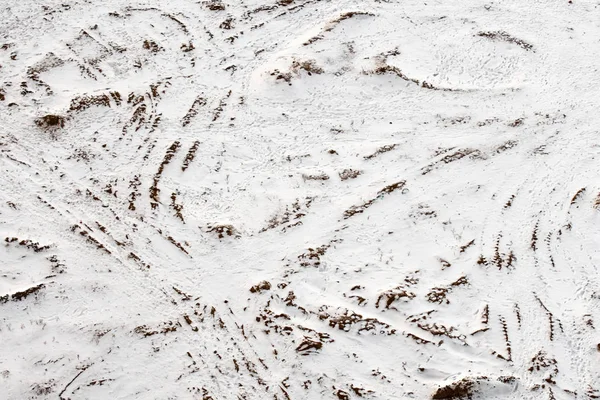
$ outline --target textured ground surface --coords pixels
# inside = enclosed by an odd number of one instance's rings
[[[600,273],[599,97],[600,5],[597,1],[335,1],[317,0],[245,1],[5,0],[0,8],[0,376],[3,399],[428,399],[600,399]]]

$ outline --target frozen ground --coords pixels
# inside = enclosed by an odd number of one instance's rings
[[[335,1],[317,0],[245,1],[5,0],[0,7],[0,336],[0,398],[5,399],[437,399],[600,399],[600,264],[599,105],[600,4],[597,0],[493,1]]]

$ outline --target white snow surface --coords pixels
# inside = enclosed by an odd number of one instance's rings
[[[596,0],[467,1],[359,0],[136,1],[116,0],[3,0],[0,11],[0,399],[443,399],[600,399],[600,185],[598,179],[600,148],[600,3]]]

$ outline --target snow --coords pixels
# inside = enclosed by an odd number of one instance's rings
[[[0,224],[0,399],[400,399],[455,398],[494,399],[591,399],[600,396],[599,344],[600,307],[600,188],[597,183],[598,119],[600,3],[592,1],[400,1],[252,0],[240,2],[87,0],[6,1],[0,12]]]

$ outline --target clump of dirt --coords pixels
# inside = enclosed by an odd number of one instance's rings
[[[34,121],[37,126],[45,130],[50,132],[54,132],[65,127],[66,118],[62,116],[54,114],[48,114],[38,118]]]
[[[463,148],[465,149],[460,149],[451,154],[445,156],[439,160],[428,165],[422,168],[421,171],[422,175],[426,175],[436,169],[443,164],[449,164],[453,162],[457,161],[468,156],[471,160],[480,159],[485,159],[484,154],[480,150],[469,148]]]
[[[164,49],[155,42],[151,40],[144,40],[143,44],[143,48],[155,54],[163,50]]]
[[[182,120],[182,124],[184,127],[190,124],[192,120],[198,113],[199,106],[200,107],[204,106],[208,103],[207,102],[206,98],[199,96],[198,96]]]
[[[387,64],[383,64],[374,69],[374,70],[366,72],[366,74],[384,75],[390,73],[394,74],[403,79],[404,80],[410,81],[412,79],[409,79],[399,68]]]
[[[436,287],[431,289],[429,293],[427,293],[427,299],[429,302],[441,304],[444,303],[448,304],[450,303],[448,299],[446,298],[447,294],[450,290],[446,288]]]
[[[570,204],[573,205],[581,198],[586,191],[587,190],[584,186],[584,188],[579,189],[572,198]]]
[[[354,393],[357,397],[366,397],[374,393],[372,390],[370,390],[360,387],[354,386],[356,385],[351,384],[350,387],[350,388]]]
[[[447,385],[439,387],[432,395],[431,399],[448,400],[471,399],[476,395],[483,392],[487,389],[495,387],[499,383],[505,385],[515,385],[517,379],[513,376],[500,376],[492,379],[487,376],[466,376]]]
[[[304,180],[323,181],[329,180],[330,178],[327,174],[323,173],[319,174],[312,175],[304,174],[302,176]]]
[[[17,292],[11,295],[0,296],[0,303],[4,303],[8,302],[9,298],[13,301],[21,301],[29,296],[38,292],[43,288],[46,286],[43,284],[39,284],[39,285],[32,287],[20,292]]]
[[[216,233],[219,239],[221,239],[225,238],[225,236],[231,237],[238,238],[241,236],[237,230],[236,228],[231,225],[218,225],[214,226],[209,226],[209,228],[207,232],[212,232]]]
[[[307,355],[310,354],[319,350],[323,347],[323,343],[319,341],[314,340],[308,337],[305,337],[303,341],[301,343],[295,350],[303,355]]]
[[[593,208],[596,209],[600,209],[600,192],[596,197],[593,204]]]
[[[24,291],[15,293],[11,296],[14,301],[20,301],[32,294],[36,293],[37,292],[42,288],[45,286],[41,283],[40,285],[33,287],[30,288]]]
[[[500,145],[495,149],[495,153],[498,154],[511,149],[517,146],[518,144],[518,142],[517,141],[509,140],[504,143]]]
[[[345,391],[341,389],[340,389],[333,393],[341,400],[350,400],[350,395]]]
[[[208,9],[212,11],[221,11],[225,10],[225,6],[221,1],[217,0],[210,0],[212,1],[207,1],[203,2],[204,6]]]
[[[540,371],[549,371],[550,378],[553,378],[558,372],[557,362],[556,359],[549,357],[545,351],[541,350],[531,359],[531,365],[528,369],[529,372]]]
[[[263,291],[264,290],[269,290],[271,289],[271,285],[270,282],[266,281],[263,281],[251,287],[250,290],[251,293],[259,293]]]
[[[45,251],[50,249],[51,247],[50,245],[46,245],[42,246],[37,242],[32,242],[34,241],[28,239],[20,240],[18,238],[14,237],[6,237],[5,240],[6,243],[13,243],[18,242],[18,245],[21,246],[25,247],[36,252],[36,253]]]
[[[350,179],[354,179],[358,177],[358,176],[362,174],[362,171],[358,170],[348,169],[344,169],[343,171],[339,173],[340,179],[343,181]]]
[[[435,336],[445,336],[452,339],[457,339],[464,343],[466,336],[459,333],[454,333],[458,330],[453,326],[447,327],[447,326],[435,323],[429,324],[431,323],[417,323],[417,326],[422,329],[429,332]]]
[[[385,187],[378,192],[379,197],[380,196],[385,194],[389,194],[397,190],[399,190],[403,188],[405,184],[405,181],[400,181],[393,184],[391,184]]]
[[[182,244],[176,240],[171,236],[167,236],[167,240],[170,242],[183,252],[188,255],[189,255],[188,251],[184,248]]]
[[[304,41],[303,46],[308,46],[318,41],[323,39],[325,37],[322,35],[318,35],[311,38],[305,42]]]
[[[378,298],[376,304],[376,308],[380,308],[380,303],[383,304],[386,309],[390,309],[391,305],[398,300],[403,299],[410,300],[416,297],[415,293],[406,290],[401,286],[389,290],[381,294]],[[396,309],[394,306],[392,309]]]
[[[286,82],[291,86],[292,73],[288,72],[281,72],[280,70],[276,69],[269,75],[274,76],[276,80],[282,80]]]
[[[182,212],[183,208],[182,204],[177,203],[177,198],[178,192],[173,192],[171,196],[171,207],[175,212],[175,216],[179,219],[184,223],[185,223],[185,221]]]
[[[468,285],[469,283],[468,279],[464,276],[462,276],[455,281],[450,284],[452,286],[457,286]]]
[[[406,181],[403,180],[390,185],[385,187],[379,191],[377,197],[374,198],[365,202],[361,205],[357,206],[353,206],[344,212],[344,219],[347,219],[357,214],[363,213],[367,209],[374,204],[376,200],[382,199],[387,194],[389,194],[397,190],[401,190],[405,187]]]
[[[319,319],[323,320],[327,320],[330,327],[339,329],[345,332],[350,332],[354,327],[358,328],[356,333],[368,332],[373,335],[395,335],[397,331],[388,324],[381,321],[375,318],[365,318],[360,314],[348,309],[341,308],[333,309],[329,312],[330,307],[326,306],[322,306],[320,309]]]
[[[519,118],[509,123],[508,126],[513,127],[517,127],[523,124],[523,118]]]
[[[321,263],[321,256],[324,256],[327,251],[332,245],[324,245],[316,248],[316,249],[312,248],[308,248],[308,253],[304,253],[298,256],[298,260],[300,261],[300,266],[305,267],[319,267]]]
[[[192,41],[188,41],[190,42],[187,44],[185,44],[185,43],[180,46],[180,49],[183,51],[181,52],[187,53],[193,51],[195,48]],[[192,66],[195,66],[195,63],[192,63]]]
[[[349,11],[351,12],[346,12],[342,14],[338,17],[330,22],[330,26],[324,30],[327,31],[331,31],[335,25],[336,25],[343,21],[351,18],[357,16],[374,16],[374,14],[368,12],[362,11]]]
[[[447,298],[448,293],[450,293],[454,287],[457,287],[470,284],[466,277],[462,276],[454,282],[447,286],[443,287],[434,287],[428,292],[426,296],[428,301],[432,303],[443,304],[443,303],[448,304],[451,302]]]
[[[432,396],[432,399],[448,399],[446,400],[469,398],[473,397],[476,381],[471,378],[467,377],[460,380],[445,386],[443,386],[437,389]]]
[[[273,70],[269,75],[274,76],[276,80],[282,80],[286,82],[291,86],[292,76],[299,76],[302,70],[306,72],[310,77],[314,74],[319,75],[325,73],[324,69],[317,65],[315,60],[306,60],[302,61],[294,59],[290,67],[290,70],[286,72],[283,72],[278,69]]]
[[[234,19],[231,17],[229,17],[221,23],[219,27],[220,28],[226,30],[230,30],[234,28],[233,21],[234,23]]]
[[[293,60],[291,67],[291,71],[298,75],[299,75],[301,69],[302,70],[306,71],[309,75],[316,74],[320,74],[324,73],[324,69],[317,65],[315,60],[307,60],[303,61]]]
[[[371,159],[376,157],[381,154],[391,151],[396,148],[397,144],[393,144],[391,145],[386,145],[381,147],[374,152],[374,153],[364,157],[365,160]]]
[[[110,107],[110,98],[107,94],[100,95],[87,95],[79,96],[71,100],[71,104],[69,110],[70,112],[77,111],[83,111],[93,106]],[[109,93],[118,106],[122,101],[120,93],[116,92]]]

